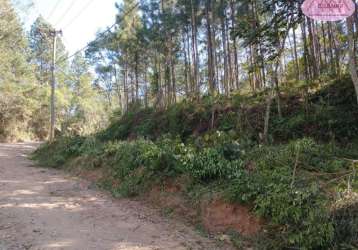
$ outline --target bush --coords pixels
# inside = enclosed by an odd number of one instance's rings
[[[88,136],[90,137],[85,138],[82,143],[79,149],[79,155],[84,156],[90,156],[95,157],[101,154],[103,150],[103,145],[97,138],[93,136]]]
[[[349,169],[349,163],[335,159],[334,152],[337,152],[332,145],[322,146],[309,139],[303,139],[294,141],[286,145],[258,147],[245,156],[245,169],[240,169],[238,176],[227,186],[226,195],[231,201],[250,204],[254,207],[254,211],[259,215],[270,220],[272,224],[270,235],[275,239],[276,247],[281,248],[292,247],[302,249],[320,249],[329,247],[335,238],[335,226],[330,217],[330,195],[321,189],[320,182],[324,181],[323,177],[318,178],[313,173],[317,172],[324,173],[330,173]],[[295,165],[297,169],[294,173]]]
[[[315,249],[329,245],[333,238],[333,226],[330,220],[326,202],[324,197],[319,189],[315,185],[305,188],[297,188],[293,189],[288,185],[279,184],[275,185],[271,185],[265,193],[261,193],[255,200],[255,209],[257,213],[265,218],[270,218],[271,222],[281,226],[281,231],[282,235],[279,237],[283,247],[295,246],[301,249]]]
[[[141,151],[138,145],[141,142],[112,142],[105,145],[104,150],[108,157],[108,162],[107,164],[111,171],[112,178],[117,178],[121,180],[127,176],[133,171],[141,166],[140,155],[141,157]]]
[[[46,144],[36,151],[35,156],[42,164],[57,167],[75,157],[82,156],[91,156],[102,160],[105,174],[101,186],[111,191],[115,196],[134,196],[146,192],[152,185],[168,178],[184,175],[189,177],[193,188],[200,186],[207,192],[219,189],[216,183],[220,184],[220,191],[224,190],[226,197],[232,201],[247,204],[252,207],[254,212],[268,221],[265,235],[271,248],[284,249],[290,248],[305,249],[327,249],[333,246],[341,246],[344,241],[355,245],[356,225],[356,218],[346,214],[346,210],[337,210],[332,214],[330,208],[330,194],[321,186],[332,173],[348,171],[351,167],[351,163],[337,156],[351,153],[339,149],[333,144],[321,145],[306,137],[286,144],[271,146],[254,145],[246,140],[232,140],[235,134],[214,132],[195,139],[185,145],[179,137],[164,136],[155,141],[140,139],[129,141],[110,141],[102,144],[96,137],[62,138],[51,144]],[[345,227],[348,221],[353,223]]]
[[[243,162],[239,160],[231,161],[226,159],[223,153],[217,149],[213,148],[205,148],[198,152],[191,154],[187,155],[187,160],[185,164],[186,170],[193,177],[198,180],[207,182],[209,181],[221,179],[231,179],[237,176],[239,170],[242,166]]]
[[[57,168],[64,164],[71,158],[81,155],[81,147],[85,140],[85,137],[72,137],[74,138],[66,137],[62,137],[51,143],[44,143],[33,153],[32,158],[38,162],[39,164],[43,166]]]
[[[358,194],[354,192],[347,192],[342,195],[341,199],[337,200],[332,209],[331,218],[334,228],[334,239],[333,246],[337,249],[358,249]]]
[[[118,195],[125,196],[129,196],[138,195],[142,190],[164,178],[178,174],[181,170],[179,166],[179,162],[174,153],[175,149],[170,145],[174,145],[171,140],[162,140],[161,143],[155,143],[149,140],[140,139],[132,142],[119,141],[115,142],[110,142],[104,145],[102,158],[103,157],[108,170],[107,175],[111,184],[109,184],[107,179],[105,187]]]

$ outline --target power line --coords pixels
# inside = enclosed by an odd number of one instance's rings
[[[71,25],[76,19],[77,21],[77,17],[78,19],[82,14],[94,1],[95,0],[90,0],[83,6],[85,7],[81,8],[79,12],[65,25],[64,25],[63,29],[65,29]]]
[[[47,18],[48,19],[52,16],[59,5],[59,3],[62,1],[58,0],[57,1],[55,5],[51,11],[50,12],[50,13]]]
[[[78,81],[79,79],[74,77],[74,76],[69,75],[69,73],[65,72],[63,69],[59,68],[57,68],[62,74],[70,80],[73,81]]]
[[[56,27],[66,16],[74,5],[76,3],[74,2],[76,1],[72,0],[70,4],[66,10],[63,14],[58,20],[55,24]]]
[[[116,24],[114,24],[108,28],[103,32],[99,34],[99,35],[96,39],[91,42],[87,43],[88,44],[71,55],[65,58],[61,59],[60,58],[58,62],[61,62],[69,59],[73,57],[79,53],[82,52],[89,47],[91,43],[96,41],[103,35],[111,30]]]
[[[67,44],[69,44],[69,40],[68,42],[67,38],[63,37],[64,42]]]
[[[36,4],[34,3],[33,2],[32,6],[35,11],[36,13],[37,11],[37,15],[40,16],[41,16],[41,13],[38,8]]]
[[[82,52],[89,47],[91,43],[98,41],[103,35],[111,31],[111,29],[117,25],[117,22],[116,22],[104,31],[98,34],[96,39],[95,39],[91,42],[87,43],[87,45],[80,49],[78,51],[67,57],[62,59],[61,57],[58,61],[59,62],[61,62],[69,59],[75,56],[79,53]],[[122,22],[126,16],[132,12],[133,10],[139,6],[139,3],[136,3],[135,5],[126,12],[123,15],[121,19],[121,20],[118,21],[118,23]]]

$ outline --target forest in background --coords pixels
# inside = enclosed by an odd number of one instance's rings
[[[145,196],[159,185],[164,191],[168,182],[180,185],[178,193],[185,202],[164,209],[174,211],[183,204],[197,210],[196,219],[201,218],[200,206],[218,198],[230,204],[241,204],[262,222],[259,233],[248,237],[228,227],[231,242],[241,249],[248,247],[256,249],[356,249],[358,245],[358,194],[357,166],[358,152],[358,102],[357,67],[358,17],[357,13],[345,21],[335,22],[317,22],[305,17],[300,10],[301,1],[259,0],[124,0],[115,6],[118,12],[114,25],[98,32],[97,38],[79,53],[69,55],[59,37],[56,72],[57,84],[56,101],[57,139],[53,142],[44,143],[32,156],[41,166],[65,169],[75,174],[92,173],[96,185],[111,192],[116,197]],[[49,126],[49,104],[51,57],[51,40],[47,35],[52,28],[41,16],[37,19],[29,32],[25,32],[9,1],[5,0],[1,4],[0,33],[1,71],[0,82],[0,135],[5,140],[47,138]],[[202,226],[202,221],[195,220],[198,226]]]
[[[99,79],[109,92],[107,98],[118,99],[118,106],[123,113],[133,105],[150,106],[164,109],[172,104],[184,99],[197,100],[206,95],[214,97],[218,95],[229,96],[237,91],[258,92],[270,89],[274,90],[273,97],[279,102],[280,88],[291,86],[299,86],[306,90],[311,84],[351,73],[357,93],[358,87],[355,70],[350,71],[349,65],[354,68],[356,64],[357,16],[353,16],[345,22],[318,22],[305,17],[300,8],[302,1],[256,1],[252,0],[234,1],[215,1],[211,0],[203,1],[188,0],[166,1],[141,1],[139,6],[134,1],[125,0],[118,8],[117,25],[106,35],[100,34],[96,40],[90,44],[86,54],[95,66]]]
[[[25,31],[17,13],[9,0],[0,1],[0,51],[1,55],[0,72],[0,140],[5,141],[30,140],[44,140],[48,138],[50,123],[50,92],[52,57],[52,39],[49,32],[53,29],[49,23],[41,17],[38,17],[31,27],[30,31]],[[105,104],[101,89],[93,85],[94,76],[90,72],[90,67],[82,54],[77,54],[74,58],[57,63],[55,73],[57,81],[56,92],[56,105],[57,133],[78,134],[87,134],[105,126],[109,111]],[[57,44],[57,53],[62,57],[68,53],[60,37]],[[23,6],[24,9],[30,6]]]
[[[135,1],[125,0],[116,6],[118,12],[115,24],[103,32],[82,51],[69,56],[60,37],[57,47],[58,58],[56,68],[57,92],[56,101],[57,131],[61,134],[87,134],[105,126],[113,111],[121,114],[140,107],[152,107],[163,110],[182,100],[197,101],[204,96],[227,96],[237,93],[255,93],[265,91],[267,95],[265,102],[269,107],[273,99],[277,99],[277,108],[281,118],[280,90],[291,87],[301,88],[303,98],[307,98],[309,87],[350,73],[358,93],[356,70],[357,14],[342,22],[318,22],[305,17],[300,10],[301,1],[219,0]],[[40,16],[28,32],[24,31],[20,21],[10,2],[6,0],[1,2],[2,18],[1,42],[3,72],[1,85],[2,91],[1,134],[3,138],[34,138],[47,139],[49,115],[49,87],[51,76],[52,39],[49,33],[54,28]],[[268,137],[265,129],[263,137]]]

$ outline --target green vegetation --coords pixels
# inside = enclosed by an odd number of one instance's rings
[[[263,131],[263,126],[265,106],[261,104],[262,92],[250,96],[234,95],[229,98],[219,96],[214,100],[205,97],[199,102],[183,102],[170,106],[165,112],[151,108],[131,111],[120,116],[119,121],[114,118],[109,128],[98,134],[101,140],[122,140],[129,138],[144,137],[150,139],[154,139],[160,136],[170,133],[178,136],[185,141],[189,139],[194,135],[200,135],[212,129],[228,132],[232,130],[245,132],[245,138],[259,142],[259,133]],[[294,94],[288,94],[282,97],[284,102],[282,106],[283,118],[279,118],[276,109],[272,106],[272,120],[270,126],[273,142],[286,142],[290,140],[307,136],[325,142],[332,140],[337,140],[341,142],[350,142],[358,136],[358,111],[352,84],[349,78],[345,77],[340,80],[334,81],[308,96],[309,105],[304,106],[300,95]],[[214,110],[214,120],[212,123],[212,114]]]
[[[300,1],[268,0],[124,0],[116,4],[117,14],[113,25],[101,33],[82,50],[69,57],[62,39],[58,37],[56,49],[52,47],[54,27],[40,15],[33,23],[30,30],[25,31],[18,17],[20,1],[0,0],[0,141],[48,139],[50,116],[49,99],[53,68],[56,81],[56,141],[42,145],[32,156],[41,166],[67,169],[71,171],[100,171],[97,184],[119,198],[144,195],[154,187],[173,180],[184,180],[182,195],[197,204],[208,193],[214,193],[226,201],[244,205],[263,220],[264,227],[250,244],[260,249],[358,249],[358,183],[357,179],[358,135],[358,103],[357,51],[358,23],[353,15],[346,21],[331,23],[314,21],[302,15]],[[53,48],[57,51],[56,68],[52,65]]]
[[[50,92],[52,57],[52,39],[48,32],[54,28],[40,16],[35,20],[28,34],[24,31],[20,21],[13,7],[8,0],[0,1],[0,76],[0,141],[37,140],[45,140],[48,136],[50,117]],[[92,84],[93,78],[89,70],[89,66],[82,54],[77,54],[71,61],[65,60],[58,62],[55,74],[57,80],[56,99],[56,117],[57,123],[56,128],[57,134],[77,134],[81,135],[91,133],[105,126],[108,117],[105,112],[107,106],[100,93]],[[57,55],[62,58],[68,54],[60,37],[57,44]]]
[[[113,120],[109,128],[89,137],[64,137],[51,144],[45,144],[35,152],[34,157],[42,166],[93,169],[100,169],[104,174],[97,184],[103,188],[110,190],[115,196],[126,197],[144,194],[152,187],[168,180],[185,176],[190,181],[186,184],[185,195],[190,199],[197,200],[207,192],[216,192],[229,202],[244,204],[252,208],[253,212],[266,220],[265,229],[260,236],[261,240],[255,240],[256,248],[273,249],[297,248],[302,249],[336,249],[357,247],[357,218],[354,212],[357,208],[355,193],[358,189],[358,181],[355,174],[357,165],[352,159],[358,159],[358,145],[353,143],[357,135],[357,106],[349,79],[332,82],[310,95],[308,113],[297,104],[300,98],[292,92],[283,98],[285,111],[290,114],[280,121],[275,113],[270,125],[272,129],[270,136],[272,143],[268,145],[261,144],[258,134],[264,115],[258,111],[261,107],[256,101],[261,95],[246,97],[238,95],[228,98],[222,97],[212,104],[212,100],[204,98],[200,103],[190,103],[184,102],[172,106],[166,111],[156,111],[152,109],[146,109],[130,112]],[[211,128],[211,111],[214,105],[216,110],[216,118]],[[346,113],[345,119],[340,119],[338,113]],[[257,110],[255,116],[251,115],[250,110]]]

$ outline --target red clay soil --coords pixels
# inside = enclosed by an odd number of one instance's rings
[[[187,220],[194,224],[200,223],[199,212],[191,206],[188,201],[184,199],[182,195],[179,194],[181,189],[179,185],[175,184],[171,184],[169,185],[159,186],[155,186],[149,193],[145,198],[149,203],[159,208],[165,208],[173,210],[175,215]]]
[[[151,203],[163,208],[169,208],[173,210],[175,214],[183,217],[194,223],[201,223],[207,231],[214,234],[224,233],[229,230],[234,230],[245,236],[252,236],[256,234],[261,230],[263,223],[260,219],[253,215],[248,207],[237,204],[231,204],[221,199],[204,200],[200,202],[200,207],[196,209],[180,194],[182,188],[180,184],[175,181],[171,182],[167,181],[163,186],[157,186],[152,189],[147,198]]]
[[[187,200],[184,197],[181,193],[189,180],[184,177],[180,178],[174,179],[169,179],[160,185],[154,186],[149,193],[142,198],[159,209],[169,209],[173,211],[175,215],[190,222],[192,224],[202,224],[207,231],[213,234],[217,234],[224,233],[229,230],[234,230],[245,236],[252,236],[256,234],[261,230],[263,223],[260,219],[253,215],[248,207],[238,204],[232,204],[217,198],[211,199],[204,199],[201,201],[197,201],[199,205],[196,207]],[[96,182],[103,177],[103,174],[99,168],[98,170],[82,171],[78,174],[89,181]]]
[[[228,230],[232,229],[236,231],[245,236],[250,236],[254,235],[260,231],[262,223],[258,218],[251,214],[250,210],[246,207],[238,204],[230,204],[220,199],[216,199],[210,202],[203,202],[201,210],[202,212],[202,219],[204,227],[210,232],[215,233],[224,232]]]

